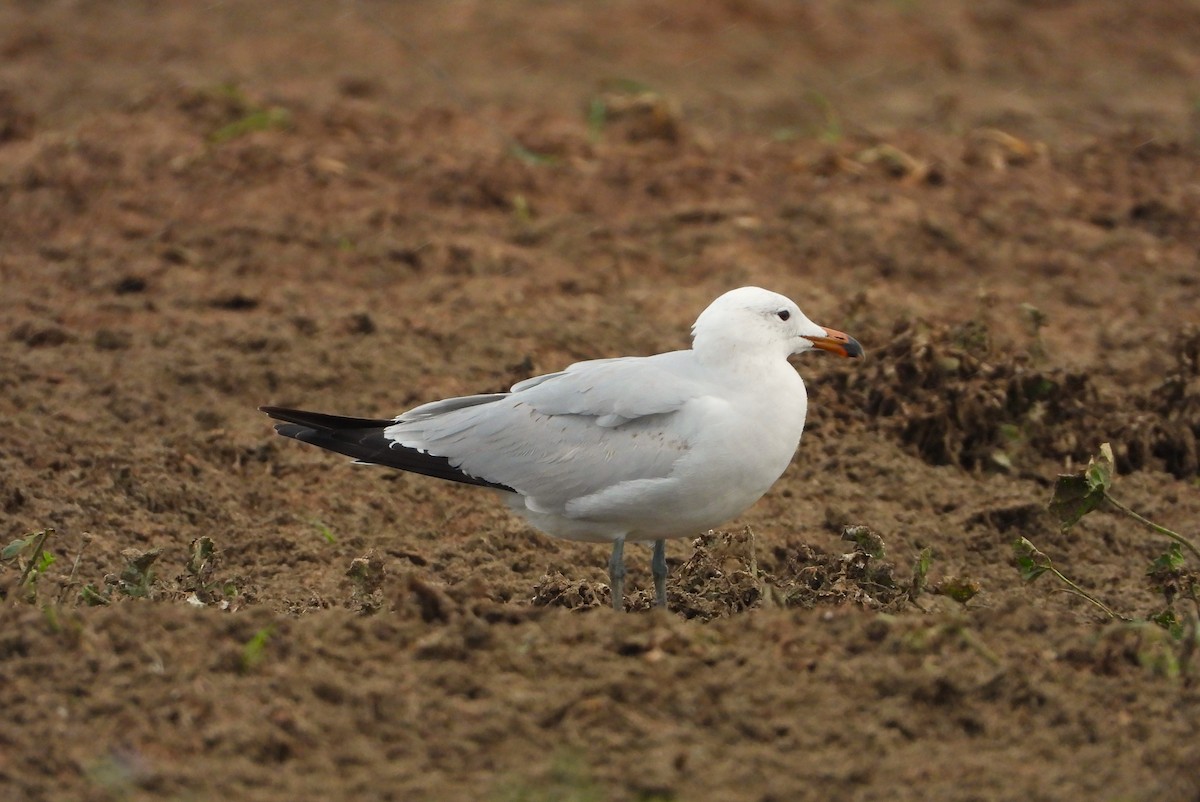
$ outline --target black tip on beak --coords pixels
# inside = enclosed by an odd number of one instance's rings
[[[824,336],[806,336],[816,348],[847,358],[861,358],[865,355],[861,345],[857,340],[842,332],[826,328]]]

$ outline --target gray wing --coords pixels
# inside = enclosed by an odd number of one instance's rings
[[[526,496],[532,509],[566,515],[570,501],[592,495],[624,482],[666,478],[689,447],[690,433],[678,426],[678,412],[691,400],[703,396],[703,387],[690,376],[690,352],[676,352],[655,357],[605,360],[578,363],[561,372],[517,383],[510,393],[454,398],[418,407],[400,416],[384,433],[398,445],[446,458],[451,465],[473,476],[511,487]]]

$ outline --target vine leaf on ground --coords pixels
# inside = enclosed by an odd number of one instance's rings
[[[1098,507],[1105,501],[1107,492],[1112,483],[1113,471],[1113,453],[1111,447],[1107,442],[1100,446],[1099,454],[1091,459],[1086,470],[1081,473],[1059,476],[1056,482],[1053,497],[1049,505],[1050,512],[1055,515],[1064,532],[1075,525],[1082,517]]]
[[[1023,581],[1030,582],[1035,580],[1052,567],[1050,559],[1027,539],[1022,537],[1016,540],[1013,546],[1017,564]]]

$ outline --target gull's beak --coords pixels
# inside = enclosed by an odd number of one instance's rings
[[[863,357],[864,353],[862,346],[858,341],[843,332],[828,328],[824,328],[825,336],[813,335],[801,335],[813,343],[816,348],[835,354],[842,357],[857,358]]]

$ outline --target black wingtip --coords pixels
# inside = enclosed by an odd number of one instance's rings
[[[380,429],[392,425],[395,421],[391,419],[360,418],[327,414],[274,406],[262,406],[258,409],[273,419],[323,431],[346,430]]]
[[[273,427],[279,435],[351,457],[360,462],[381,465],[450,481],[512,492],[517,492],[511,487],[467,474],[451,464],[449,459],[399,445],[385,435],[385,429],[395,424],[395,419],[373,419],[348,417],[263,405],[260,410],[279,422]]]

